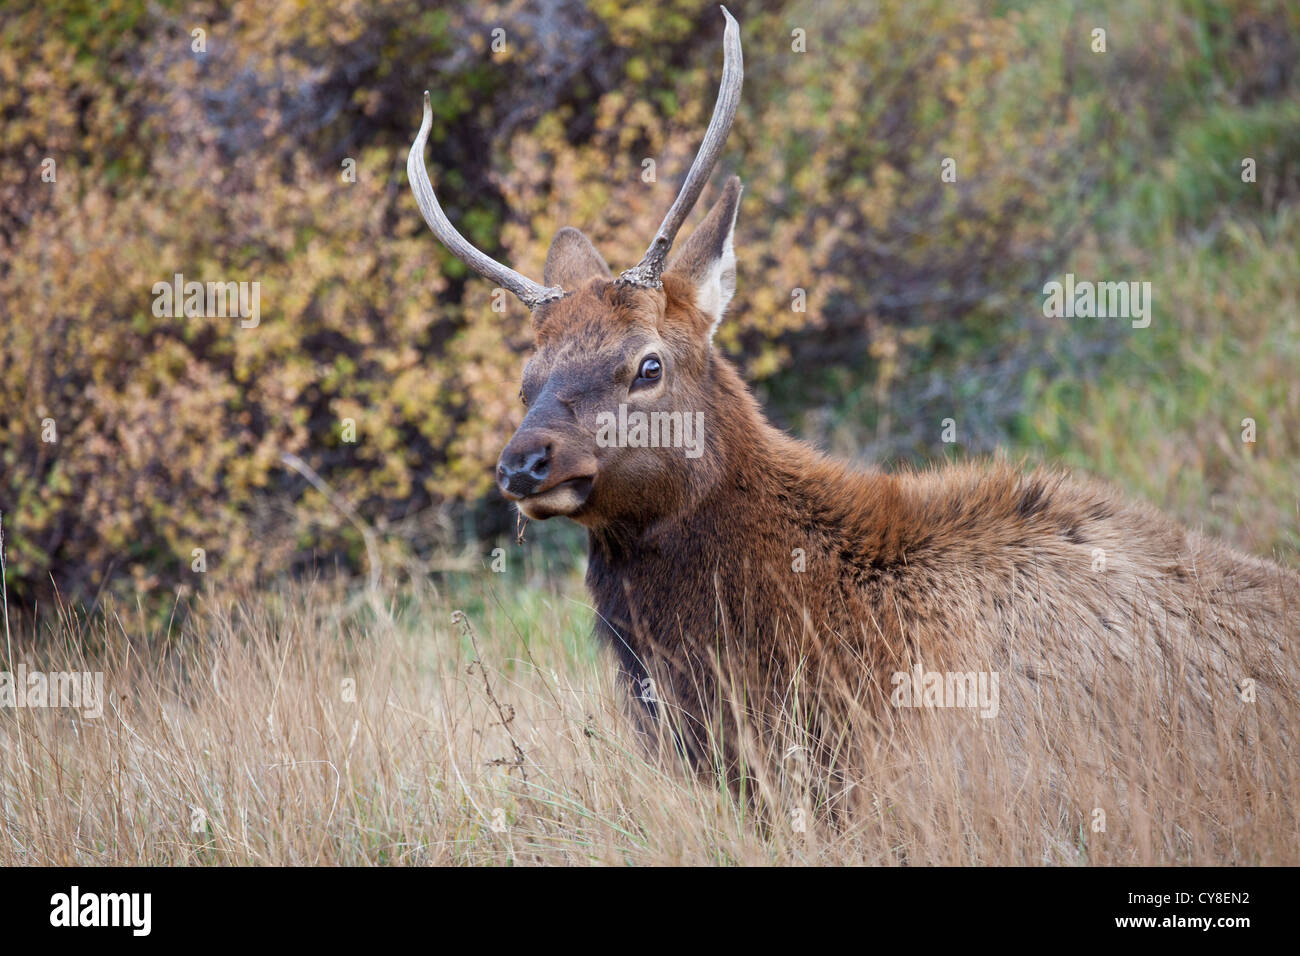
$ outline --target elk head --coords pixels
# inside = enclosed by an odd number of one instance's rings
[[[719,451],[707,441],[705,429],[717,424],[712,336],[735,290],[734,226],[741,190],[739,179],[731,177],[707,217],[669,263],[668,256],[677,233],[705,187],[730,130],[739,101],[743,72],[738,25],[724,6],[724,70],[717,102],[703,141],[679,193],[641,262],[616,278],[583,233],[567,226],[551,242],[541,286],[473,248],[452,226],[440,208],[424,167],[423,154],[432,118],[427,91],[422,125],[408,156],[408,177],[424,218],[440,241],[467,265],[517,296],[530,309],[537,349],[524,371],[520,396],[529,411],[500,457],[496,473],[500,491],[531,519],[564,515],[594,528],[616,522],[642,524],[680,510],[706,493],[720,469]]]

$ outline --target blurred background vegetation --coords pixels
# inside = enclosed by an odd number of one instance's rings
[[[492,312],[491,287],[445,253],[419,219],[403,170],[426,87],[436,109],[428,166],[450,217],[475,244],[537,279],[553,231],[568,223],[586,230],[616,269],[636,262],[675,193],[707,122],[720,76],[722,19],[714,3],[545,0],[527,3],[9,0],[0,14],[0,487],[10,600],[22,605],[123,594],[165,600],[199,586],[192,549],[206,549],[205,586],[242,585],[322,566],[361,570],[368,560],[359,528],[280,456],[299,455],[373,527],[386,568],[415,574],[485,567],[495,542],[515,552],[512,513],[491,488],[492,463],[519,418],[518,374],[530,341],[523,306]],[[992,453],[1055,462],[1101,476],[1183,520],[1253,551],[1296,564],[1300,441],[1300,6],[1283,0],[1058,2],[736,0],[747,64],[744,100],[722,165],[747,183],[738,228],[739,292],[719,345],[742,364],[776,421],[837,454],[886,465]],[[1087,280],[1152,282],[1152,326],[1134,330],[1126,320],[1044,318],[1042,284],[1069,271]],[[179,273],[200,281],[260,281],[262,320],[154,317],[152,286]],[[570,566],[582,543],[574,526],[531,526],[533,574]],[[956,421],[956,445],[941,442],[942,419]],[[42,442],[42,420],[56,421],[58,443]],[[1257,182],[1241,182],[1243,158],[1256,161]],[[1256,443],[1241,441],[1243,418],[1257,422]],[[642,182],[643,159],[655,159],[658,182]],[[939,180],[946,157],[956,161],[957,182]],[[792,309],[793,290],[806,290],[807,312]],[[1095,28],[1106,30],[1106,53],[1093,52]]]

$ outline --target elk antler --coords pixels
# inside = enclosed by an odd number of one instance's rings
[[[703,141],[678,196],[667,214],[654,240],[638,265],[622,273],[617,281],[621,284],[650,288],[662,288],[661,277],[669,250],[679,229],[697,201],[716,164],[731,128],[739,102],[743,78],[743,65],[738,23],[724,6],[722,11],[726,20],[724,35],[724,68],[718,96],[712,117]]]
[[[564,297],[565,293],[561,288],[542,286],[487,256],[468,242],[454,227],[447,218],[438,201],[428,176],[423,157],[428,135],[432,124],[432,114],[429,92],[425,90],[422,124],[408,155],[407,168],[409,182],[423,217],[439,241],[459,259],[479,274],[511,292],[531,310],[542,304]]]

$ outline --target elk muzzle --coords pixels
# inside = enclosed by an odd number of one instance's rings
[[[503,496],[518,503],[520,510],[529,518],[540,520],[559,515],[573,515],[585,505],[591,493],[597,469],[595,457],[579,448],[571,437],[555,431],[525,426],[518,430],[500,456],[496,472],[498,486]]]

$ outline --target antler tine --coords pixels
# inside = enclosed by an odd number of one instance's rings
[[[743,76],[743,63],[738,23],[723,5],[722,11],[726,20],[724,35],[724,68],[718,96],[712,117],[703,141],[677,197],[667,214],[654,240],[638,265],[620,274],[619,283],[647,288],[659,288],[668,253],[678,231],[698,200],[717,162],[730,131],[740,99]]]
[[[424,162],[424,151],[432,123],[432,112],[429,92],[425,91],[421,126],[408,155],[407,168],[409,182],[424,219],[438,240],[459,259],[479,274],[511,292],[531,310],[544,303],[563,297],[565,291],[556,287],[545,287],[494,260],[473,246],[457,231],[444,214],[433,189]]]

